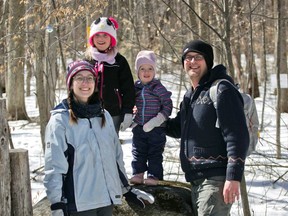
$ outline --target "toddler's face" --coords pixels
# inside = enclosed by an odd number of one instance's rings
[[[152,65],[146,64],[144,64],[140,66],[138,73],[139,78],[143,84],[145,84],[149,83],[153,79],[155,75],[155,71]]]

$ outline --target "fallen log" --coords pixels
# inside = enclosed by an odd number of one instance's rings
[[[163,181],[159,185],[155,186],[149,186],[143,185],[135,186],[135,188],[151,193],[155,198],[155,203],[151,205],[146,205],[145,209],[140,208],[132,204],[129,205],[123,197],[123,205],[115,206],[113,212],[113,216],[151,216],[155,215],[168,216],[193,216],[192,212],[191,201],[191,193],[189,185],[175,182],[171,182]],[[33,208],[33,216],[44,216],[51,215],[49,206],[50,204],[46,196],[45,198],[38,202]]]

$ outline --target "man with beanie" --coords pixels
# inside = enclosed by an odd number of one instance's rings
[[[134,118],[133,129],[132,152],[133,156],[132,167],[133,176],[130,180],[130,184],[136,184],[157,185],[159,180],[163,180],[163,153],[166,141],[165,129],[163,124],[171,114],[172,110],[172,106],[171,93],[163,86],[159,80],[155,79],[156,69],[156,57],[153,51],[143,50],[138,53],[135,63],[135,68],[137,76],[139,80],[135,82],[136,104],[137,111]],[[144,181],[144,174],[147,170],[147,177]]]
[[[200,40],[194,40],[186,44],[182,52],[182,64],[186,73],[190,79],[191,87],[186,93],[180,106],[180,110],[175,118],[168,120],[166,128],[167,135],[177,138],[181,138],[180,158],[181,162],[181,166],[185,174],[186,181],[191,183],[192,203],[194,215],[211,215],[220,216],[229,215],[232,204],[239,199],[239,193],[240,183],[243,174],[246,155],[249,143],[249,136],[243,109],[243,101],[239,92],[233,85],[233,81],[231,77],[227,75],[226,68],[222,65],[218,65],[213,68],[213,50],[210,44]],[[225,79],[231,82],[220,82],[218,88],[217,113],[209,94],[209,89],[214,81],[220,79]],[[216,120],[218,120],[219,128],[215,127]]]

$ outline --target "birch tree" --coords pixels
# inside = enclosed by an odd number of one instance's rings
[[[287,74],[287,64],[286,41],[286,29],[285,27],[286,23],[284,19],[284,15],[286,11],[285,5],[287,4],[284,1],[278,0],[275,3],[275,11],[277,19],[276,25],[277,29],[276,34],[276,66],[277,88],[277,94],[276,117],[276,143],[277,149],[276,156],[279,160],[281,157],[281,142],[280,138],[281,118],[281,112],[285,110],[287,111],[288,108],[283,105],[287,105],[287,87],[285,90],[281,87],[280,82],[281,77],[279,76],[282,74]]]

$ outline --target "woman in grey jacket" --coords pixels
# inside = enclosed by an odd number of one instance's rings
[[[144,201],[154,202],[153,196],[142,191],[132,188],[129,186],[124,166],[122,149],[110,115],[103,107],[98,97],[97,88],[94,87],[97,82],[97,73],[94,69],[94,66],[85,61],[77,61],[69,64],[66,80],[68,91],[68,98],[64,100],[51,111],[51,117],[46,128],[45,139],[46,146],[45,157],[45,173],[44,184],[46,188],[47,196],[51,203],[52,216],[61,215],[82,216],[95,215],[108,216],[112,215],[113,205],[121,204],[122,193],[128,202],[133,202],[145,208]]]

